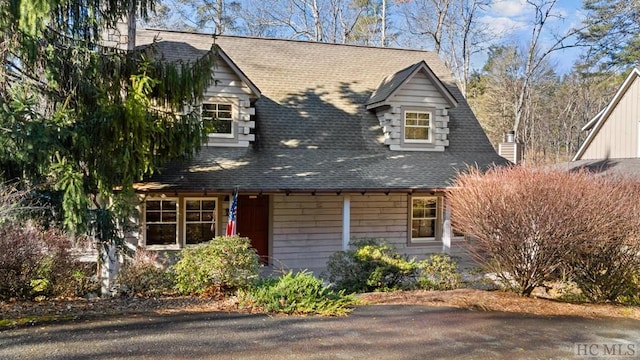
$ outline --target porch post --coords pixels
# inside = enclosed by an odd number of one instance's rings
[[[343,195],[343,219],[342,223],[343,227],[342,236],[342,250],[347,251],[349,247],[350,237],[350,195]]]
[[[450,219],[451,215],[451,208],[449,203],[445,201],[445,207],[443,223],[443,232],[442,237],[443,247],[443,251],[446,255],[451,253],[451,242],[452,232]]]

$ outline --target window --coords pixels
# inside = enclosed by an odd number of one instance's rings
[[[197,198],[185,198],[185,243],[186,245],[209,241],[215,237],[216,223],[216,199],[206,198],[199,199]]]
[[[225,103],[202,103],[202,115],[203,125],[210,135],[222,137],[233,137],[234,133],[233,128],[232,105]]]
[[[432,142],[431,127],[431,112],[421,111],[404,111],[404,141],[410,143],[428,143]]]
[[[177,199],[159,199],[157,200],[147,200],[145,203],[145,241],[147,246],[160,245],[176,245],[177,241]]]
[[[441,210],[440,202],[440,198],[435,196],[429,196],[425,197],[412,197],[411,202],[411,243],[418,242],[416,243],[437,239],[440,235]]]

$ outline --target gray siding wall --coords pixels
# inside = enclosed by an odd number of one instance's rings
[[[205,92],[204,97],[204,101],[223,102],[230,102],[233,106],[233,111],[235,131],[235,137],[232,139],[213,137],[209,137],[208,145],[213,146],[233,146],[248,147],[249,143],[255,140],[255,135],[250,133],[251,129],[255,128],[255,122],[251,120],[251,116],[255,114],[255,108],[251,107],[251,100],[255,100],[250,88],[237,76],[231,67],[227,65],[224,61],[218,58],[217,65],[214,71],[214,75],[215,83],[210,86]]]
[[[272,207],[272,255],[274,268],[308,269],[318,274],[325,270],[328,259],[334,252],[342,250],[342,239],[343,195],[325,194],[321,195],[271,195]],[[351,238],[370,238],[383,239],[394,245],[401,254],[422,259],[432,253],[439,253],[443,251],[442,241],[435,241],[431,244],[408,246],[408,207],[409,195],[405,194],[350,194],[351,211],[350,215],[351,223],[350,232]],[[458,251],[454,248],[454,254]]]
[[[449,105],[447,99],[443,97],[436,87],[423,71],[418,72],[391,97],[388,102],[390,107],[377,113],[385,138],[385,144],[389,145],[391,150],[444,151],[445,147],[449,145],[448,138],[449,131],[448,126],[449,119],[448,110]],[[421,145],[415,144],[404,144],[402,139],[403,113],[404,109],[422,109],[434,111],[431,125],[433,129],[433,143]]]
[[[271,195],[272,207],[272,246],[273,268],[281,267],[297,269],[307,269],[317,272],[324,270],[327,261],[330,255],[342,249],[342,219],[343,197],[333,194],[329,195]]]
[[[423,258],[427,253],[442,252],[442,241],[435,241],[431,244],[408,246],[409,212],[409,195],[405,194],[375,195],[358,195],[351,195],[351,238],[374,238],[383,239],[392,244],[402,254]]]
[[[581,158],[586,159],[621,158],[635,158],[640,156],[639,151],[638,127],[640,119],[640,82],[637,77],[627,90],[604,123],[589,146],[585,151]]]
[[[437,88],[428,78],[424,72],[420,71],[413,76],[407,83],[402,86],[390,100],[394,105],[411,106],[425,106],[425,104],[437,108],[443,108],[448,107],[448,102],[440,93]]]

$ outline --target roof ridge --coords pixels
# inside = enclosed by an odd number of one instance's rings
[[[385,47],[369,45],[349,44],[336,43],[312,41],[308,40],[290,39],[267,37],[236,35],[218,34],[172,29],[154,28],[148,27],[150,28],[140,28],[139,30],[157,31],[181,34],[185,34],[203,36],[210,36],[214,38],[218,38],[223,37],[228,38],[249,39],[271,41],[277,41],[297,43],[304,43],[322,46],[336,46],[375,49],[424,53],[429,53],[437,56],[437,53],[433,50],[416,49],[396,47]]]

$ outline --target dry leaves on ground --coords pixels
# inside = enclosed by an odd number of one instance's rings
[[[253,312],[240,306],[235,298],[214,299],[205,297],[169,297],[147,298],[124,298],[62,299],[32,302],[0,302],[0,317],[4,322],[0,327],[59,319],[74,319],[90,317],[116,315],[129,315],[151,313],[204,312]],[[622,317],[640,320],[640,307],[636,307],[605,304],[574,304],[533,297],[529,298],[506,292],[469,289],[459,289],[450,291],[412,291],[362,294],[358,297],[366,304],[392,304],[460,307],[473,310],[510,312],[549,316],[575,316],[591,318],[604,317]]]
[[[618,317],[631,318],[640,320],[640,307],[627,306],[608,304],[577,304],[562,302],[546,298],[530,297],[523,297],[513,293],[498,291],[490,291],[470,289],[460,289],[448,291],[417,291],[386,293],[370,293],[362,295],[362,299],[369,303],[376,304],[410,304],[434,306],[448,306],[486,311],[498,311],[550,316],[575,316],[591,318],[604,317]]]

